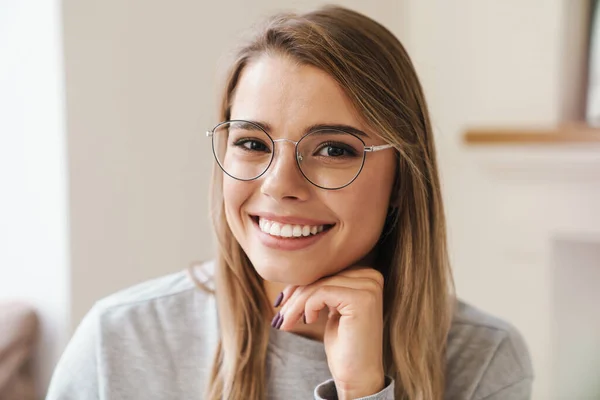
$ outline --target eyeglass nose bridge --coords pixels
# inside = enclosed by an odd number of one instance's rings
[[[273,143],[284,142],[288,142],[294,145],[294,149],[295,155],[299,163],[303,161],[303,157],[302,156],[298,151],[298,146],[299,141],[294,141],[290,139],[282,138],[278,139],[272,139]]]

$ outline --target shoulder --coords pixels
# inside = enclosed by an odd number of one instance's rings
[[[449,351],[464,350],[465,345],[471,347],[476,346],[481,349],[492,348],[496,349],[499,344],[506,345],[517,367],[524,371],[530,370],[530,366],[527,347],[523,338],[519,331],[511,324],[503,320],[485,312],[465,302],[458,300],[455,311],[449,336]]]
[[[157,319],[164,320],[184,314],[192,307],[196,312],[200,308],[206,308],[213,295],[210,291],[212,287],[213,261],[207,261],[195,267],[146,281],[117,292],[97,301],[90,313],[101,323],[117,322],[126,324],[139,318],[144,320],[138,323],[148,324]]]
[[[214,311],[211,303],[214,297],[211,291],[214,266],[214,261],[207,261],[192,268],[149,280],[135,285],[112,294],[97,301],[78,326],[78,331],[86,333],[88,338],[109,335],[125,335],[138,333],[147,328],[168,326],[174,328],[181,328],[186,326],[184,319],[188,316],[195,318],[201,317]]]
[[[191,268],[142,282],[117,292],[102,299],[97,302],[97,307],[106,308],[133,305],[137,303],[158,300],[171,296],[191,291],[197,288],[195,281],[199,281],[208,284],[212,278],[212,272],[214,268],[214,261],[208,261]]]
[[[197,282],[209,284],[212,278],[213,265],[213,261],[207,261],[193,268],[180,271],[167,275],[142,282],[108,296],[100,300],[96,304],[97,308],[106,309],[131,306],[141,303],[156,301],[188,292],[193,291],[198,288]]]
[[[185,364],[186,357],[196,357],[193,365],[199,368],[208,360],[217,339],[218,330],[214,297],[210,291],[213,263],[207,262],[191,270],[185,270],[138,284],[99,300],[86,315],[79,325],[56,366],[50,386],[47,399],[96,399],[101,391],[121,398],[123,393],[137,392],[141,394],[147,387],[130,386],[149,379],[156,384],[158,390],[162,390],[175,380],[178,370],[163,371],[161,361],[167,359],[179,359]],[[200,285],[206,285],[208,290],[203,290]]]
[[[456,392],[471,396],[476,399],[492,395],[513,385],[519,385],[525,382],[531,382],[533,375],[533,370],[529,353],[526,343],[519,331],[511,324],[462,301],[458,301],[456,307],[448,339],[447,357],[448,361],[447,372],[447,389],[449,393]]]

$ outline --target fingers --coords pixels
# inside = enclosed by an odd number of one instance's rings
[[[361,278],[370,279],[376,282],[383,290],[384,284],[384,278],[382,273],[372,268],[364,268],[356,269],[347,269],[342,271],[334,276],[343,276],[351,278]]]
[[[379,285],[382,290],[384,285],[384,277],[380,272],[372,268],[364,268],[354,267],[342,271],[335,275],[320,279],[311,285],[303,286],[299,286],[291,285],[286,287],[278,296],[275,302],[274,307],[284,306],[298,290],[300,290],[299,294],[306,288],[319,283],[328,284],[338,284],[342,285],[346,282],[349,287],[352,287],[352,281],[343,281],[338,279],[339,277],[371,279]]]
[[[383,290],[384,280],[383,275],[378,271],[372,268],[354,267],[342,271],[332,276],[323,278],[310,285],[304,286],[297,286],[291,285],[286,287],[278,296],[274,305],[276,307],[281,306],[281,310],[276,314],[271,323],[272,326],[279,329],[283,329],[291,327],[301,319],[306,323],[310,323],[317,320],[319,312],[326,306],[330,306],[330,316],[332,312],[338,312],[341,299],[334,305],[326,304],[325,300],[332,301],[329,297],[321,298],[320,301],[314,300],[310,307],[306,307],[307,302],[319,288],[326,287],[337,287],[365,291],[373,294],[375,298],[380,298]],[[332,290],[326,289],[327,294]],[[314,307],[321,307],[317,309]]]
[[[313,293],[307,300],[304,306],[304,311],[308,322],[316,320],[320,311],[326,307],[331,310],[329,318],[335,317],[337,318],[345,316],[357,315],[362,312],[375,312],[378,308],[378,298],[377,294],[358,289],[334,286],[322,286],[313,292]]]
[[[317,290],[319,286],[315,284],[297,288],[294,293],[282,308],[280,312],[281,318],[284,322],[280,324],[280,328],[284,326],[286,327],[290,327],[294,325],[302,318],[305,323],[310,323],[308,316],[304,316],[304,308],[303,306],[308,298]]]
[[[292,328],[304,315],[306,323],[311,323],[317,320],[319,312],[326,307],[342,315],[349,315],[361,308],[368,310],[372,307],[373,300],[379,299],[381,302],[382,292],[382,287],[377,281],[377,276],[353,278],[348,276],[337,275],[316,282],[310,285],[297,288],[284,305],[279,314],[281,320],[278,325],[280,329]]]
[[[292,285],[288,285],[290,286],[285,287],[283,291],[278,295],[275,301],[274,306],[276,308],[284,304],[291,296],[294,292],[298,286]]]
[[[290,285],[285,287],[283,291],[278,295],[273,305],[276,308],[283,305],[288,302],[290,298],[295,292],[299,287],[294,285]],[[271,327],[279,329],[283,321],[283,317],[281,311],[276,313],[271,322]]]

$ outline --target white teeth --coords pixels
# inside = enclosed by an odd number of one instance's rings
[[[280,229],[280,224],[276,222],[273,222],[270,228],[269,233],[272,235],[276,236],[280,236],[280,232],[281,228]]]
[[[271,235],[289,238],[294,237],[300,237],[314,235],[325,230],[323,225],[318,226],[300,225],[283,224],[265,219],[259,218],[258,224],[261,230],[262,231]]]
[[[293,228],[293,235],[294,237],[298,237],[302,236],[302,227],[298,225],[295,225]]]
[[[262,230],[265,232],[269,233],[272,223],[269,221],[265,220],[263,224]]]
[[[309,236],[311,234],[311,230],[310,226],[306,225],[302,227],[302,235],[305,236]]]
[[[291,225],[287,224],[286,224],[281,227],[280,235],[283,237],[292,237],[293,233],[293,228]]]

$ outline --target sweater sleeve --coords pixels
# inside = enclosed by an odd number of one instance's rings
[[[529,353],[520,336],[509,336],[500,342],[482,375],[472,399],[477,400],[527,400],[531,398],[531,393],[533,378],[533,370]]]
[[[330,379],[322,383],[317,386],[314,391],[314,400],[327,400],[338,399],[334,380]],[[357,399],[358,400],[394,400],[394,380],[386,375],[385,380],[386,387],[378,393]]]
[[[98,333],[98,319],[96,309],[92,309],[83,319],[63,353],[54,371],[47,394],[46,400],[67,400],[86,399],[95,400],[99,399],[98,368],[96,345]]]
[[[482,399],[483,400],[529,400],[531,397],[532,382],[532,378],[525,378],[494,393]]]

